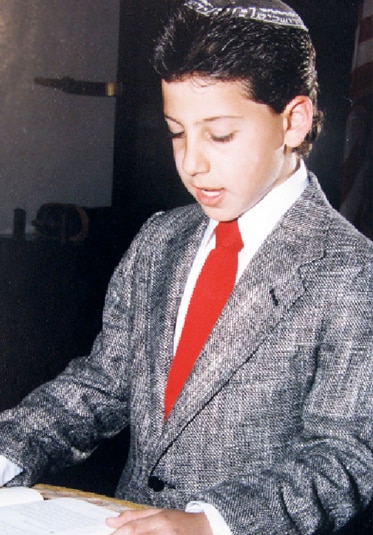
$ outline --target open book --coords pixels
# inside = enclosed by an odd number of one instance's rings
[[[110,535],[114,530],[105,524],[105,519],[111,516],[118,516],[117,512],[76,498],[66,497],[44,500],[42,496],[37,490],[23,487],[13,487],[9,488],[0,488],[0,535]]]

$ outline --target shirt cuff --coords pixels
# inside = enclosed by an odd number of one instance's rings
[[[215,507],[210,504],[204,502],[196,501],[192,501],[187,504],[185,511],[192,513],[198,513],[203,512],[206,516],[209,522],[213,535],[232,535],[232,532],[219,512]]]
[[[2,486],[8,482],[12,480],[12,479],[23,471],[20,467],[10,461],[4,456],[0,455],[0,486]]]

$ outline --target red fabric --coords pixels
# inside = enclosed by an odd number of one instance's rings
[[[215,229],[216,239],[216,246],[209,254],[198,278],[190,301],[177,350],[170,368],[165,394],[165,415],[167,419],[188,377],[201,350],[220,314],[234,286],[237,271],[238,259],[238,252],[242,249],[243,244],[239,230],[237,220],[229,222],[220,222]]]

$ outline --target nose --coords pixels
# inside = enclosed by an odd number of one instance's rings
[[[209,171],[210,167],[209,161],[203,149],[202,143],[197,139],[192,139],[188,138],[185,143],[182,161],[182,167],[184,172],[190,176],[194,176],[198,174],[206,173]]]

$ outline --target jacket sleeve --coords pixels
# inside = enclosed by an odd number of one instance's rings
[[[257,472],[242,473],[241,477],[220,484],[201,493],[197,498],[213,504],[223,515],[234,535],[270,534],[329,534],[345,525],[352,516],[367,506],[372,497],[373,489],[373,296],[372,266],[369,260],[352,280],[345,280],[323,326],[323,335],[317,350],[317,370],[313,378],[312,386],[304,400],[301,413],[303,426],[302,432],[284,448],[280,461]]]
[[[112,437],[123,429],[128,423],[129,374],[133,333],[131,326],[133,321],[132,304],[134,300],[133,277],[138,271],[138,264],[141,260],[142,245],[147,228],[152,225],[153,217],[143,227],[114,273],[108,288],[103,316],[103,328],[94,343],[90,356],[74,359],[59,376],[30,393],[17,407],[3,412],[0,416],[0,454],[23,469],[22,473],[11,481],[9,485],[32,485],[49,466],[60,466],[82,461],[90,455],[102,439]],[[141,307],[136,305],[136,314],[141,314]]]

